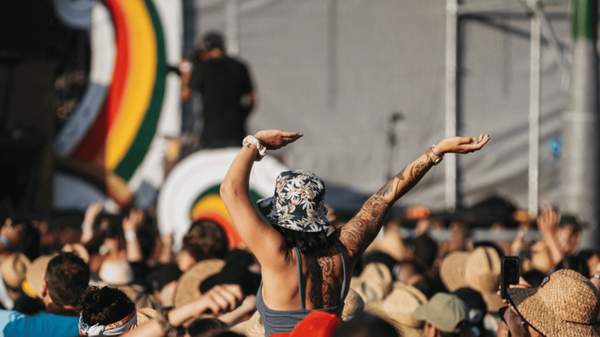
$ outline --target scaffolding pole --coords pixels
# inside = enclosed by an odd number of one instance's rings
[[[532,15],[530,23],[531,27],[530,34],[530,54],[529,113],[529,156],[528,179],[528,208],[531,216],[537,216],[539,205],[539,156],[540,144],[539,137],[540,133],[541,77],[541,66],[542,20],[538,11],[534,11]],[[536,2],[535,6],[540,5]]]
[[[459,37],[458,30],[458,0],[447,0],[446,5],[446,44],[445,67],[446,71],[445,82],[445,133],[446,137],[451,137],[457,135],[457,123],[458,107],[457,103],[458,95],[458,41]],[[457,165],[457,160],[455,155],[448,155],[445,161],[445,203],[447,209],[452,210],[456,209],[458,192],[457,185],[458,178]]]
[[[227,53],[231,55],[239,55],[240,51],[239,34],[239,5],[238,0],[227,0],[225,4],[225,32],[227,43]]]
[[[571,108],[564,112],[563,135],[563,147],[561,153],[561,209],[575,214],[590,224],[582,236],[584,248],[597,248],[600,243],[600,232],[598,228],[598,215],[600,198],[598,185],[600,181],[599,172],[600,168],[598,139],[600,138],[598,115],[598,74],[596,40],[597,36],[597,15],[598,5],[597,0],[573,0],[572,24],[573,52],[573,69],[571,85]]]

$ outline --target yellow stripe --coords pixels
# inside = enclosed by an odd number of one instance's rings
[[[149,104],[156,75],[156,42],[151,19],[143,0],[127,0],[121,2],[124,10],[125,21],[129,28],[129,57],[127,78],[122,103],[116,117],[114,124],[108,135],[105,151],[105,164],[107,168],[113,170],[123,158],[133,142],[143,120],[144,114]]]
[[[229,221],[231,220],[223,202],[219,196],[214,195],[210,195],[203,198],[199,201],[193,206],[192,214],[192,218],[196,218],[199,215],[208,211],[216,213],[222,216]]]

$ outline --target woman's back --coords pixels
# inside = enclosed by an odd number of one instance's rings
[[[261,264],[264,289],[260,289],[257,304],[261,313],[273,314],[272,319],[281,318],[286,322],[304,316],[309,309],[331,306],[340,312],[352,267],[380,230],[385,216],[394,203],[420,180],[429,169],[441,161],[445,153],[466,153],[480,150],[489,140],[489,136],[483,134],[478,137],[450,137],[433,146],[386,183],[380,190],[369,198],[354,217],[338,229],[327,220],[327,211],[325,205],[325,186],[321,179],[309,172],[297,170],[283,172],[276,178],[274,195],[255,204],[250,198],[249,181],[253,163],[263,157],[267,149],[276,150],[300,138],[302,133],[274,130],[264,130],[244,139],[242,148],[233,161],[220,187],[220,194],[239,235]],[[336,237],[338,252],[319,253],[321,247],[333,247],[326,241]],[[263,315],[265,325],[278,323]]]
[[[349,263],[343,248],[341,244],[336,244],[334,249],[322,255],[318,256],[303,254],[296,247],[290,254],[289,263],[280,270],[270,272],[263,271],[263,282],[257,296],[257,308],[263,318],[267,337],[272,333],[289,332],[300,321],[304,318],[310,310],[317,309],[340,315],[343,309],[343,300],[347,292],[349,284]],[[295,279],[289,277],[295,274]]]

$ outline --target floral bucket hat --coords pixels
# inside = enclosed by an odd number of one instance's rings
[[[277,178],[275,192],[273,196],[257,201],[258,207],[262,214],[274,225],[291,230],[311,233],[326,232],[327,235],[331,235],[336,229],[327,222],[327,211],[324,198],[325,194],[325,186],[322,180],[313,173],[302,170],[293,170],[282,172]]]

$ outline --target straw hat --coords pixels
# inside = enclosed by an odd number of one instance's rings
[[[85,246],[80,243],[67,243],[62,247],[62,251],[65,252],[69,252],[73,253],[79,257],[87,264],[90,260],[90,256]]]
[[[0,273],[4,281],[7,286],[14,289],[21,287],[22,282],[25,280],[27,271],[31,263],[27,257],[23,254],[19,253],[14,253],[4,259],[0,265]]]
[[[350,287],[358,293],[366,303],[383,300],[387,294],[391,291],[392,285],[392,276],[389,268],[382,263],[369,263],[358,278],[352,278]]]
[[[364,311],[365,303],[361,296],[354,289],[350,289],[344,301],[344,306],[343,311],[341,316],[344,321],[348,320]]]
[[[449,254],[442,261],[440,268],[440,276],[444,284],[449,291],[452,292],[458,289],[463,288],[468,286],[465,277],[466,262],[469,256],[469,253],[461,251],[457,251]]]
[[[539,288],[508,288],[509,301],[519,314],[525,320],[534,328],[545,336],[550,337],[584,337],[599,336],[597,320],[600,302],[600,294],[591,282],[580,274],[572,270],[563,269],[556,272],[546,278]]]
[[[497,293],[499,286],[501,271],[501,259],[497,251],[489,247],[478,247],[470,253],[465,266],[465,279],[469,287],[474,289],[481,293],[487,305],[488,311],[494,313],[498,311],[503,305],[502,300]]]
[[[426,296],[420,291],[414,287],[406,285],[400,283],[396,283],[391,293],[382,301],[371,303],[367,305],[366,310],[371,312],[384,319],[396,327],[402,336],[411,337],[418,337],[422,336],[423,321],[416,319],[414,313],[416,309],[427,302]]]
[[[119,259],[114,260],[106,260],[103,262],[99,272],[99,276],[101,280],[112,286],[122,286],[130,284],[133,280],[133,271],[128,261]]]
[[[225,264],[224,260],[214,259],[207,259],[199,262],[181,276],[177,288],[175,292],[174,303],[176,307],[186,304],[200,298],[202,294],[199,288],[203,281],[209,277],[219,272]]]
[[[159,315],[157,311],[153,309],[148,307],[145,307],[140,309],[136,309],[137,321],[137,325],[139,326],[146,322],[156,318],[158,318]]]
[[[55,255],[43,255],[34,260],[31,264],[27,271],[25,281],[22,287],[25,293],[29,296],[33,298],[37,297],[41,298],[44,287],[45,277],[47,267],[50,261]]]

